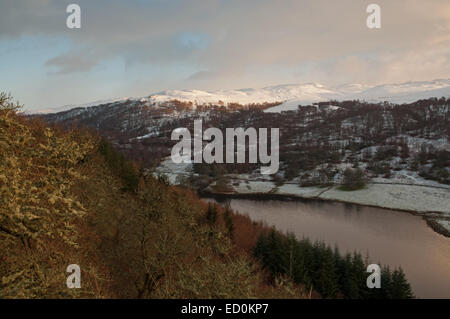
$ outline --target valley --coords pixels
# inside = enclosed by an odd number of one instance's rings
[[[182,93],[175,91],[146,98],[122,100],[85,108],[76,108],[62,112],[39,115],[49,122],[70,126],[86,126],[111,140],[115,146],[129,157],[142,164],[148,174],[165,175],[172,184],[182,185],[203,192],[234,195],[283,196],[337,201],[409,211],[426,217],[428,224],[441,234],[448,236],[450,229],[450,122],[449,115],[450,99],[435,97],[399,104],[388,102],[370,102],[363,100],[331,100],[297,105],[296,109],[280,110],[282,106],[295,100],[294,95],[302,97],[312,92],[302,86],[282,86],[259,90],[240,90],[258,102],[246,104],[218,101],[214,104],[212,99],[225,97],[211,94],[206,100],[205,93],[195,91]],[[260,173],[260,165],[249,160],[249,145],[245,146],[245,163],[198,163],[189,155],[180,163],[173,163],[169,155],[176,142],[171,139],[172,132],[181,127],[193,131],[196,118],[202,120],[204,130],[213,127],[223,131],[231,127],[256,128],[280,128],[279,144],[280,168],[278,172],[269,176]],[[381,96],[389,91],[393,100],[400,96],[428,96],[447,89],[448,81],[436,80],[425,84],[421,82],[379,87],[362,90],[360,86],[347,86],[344,91],[352,91],[354,96]],[[272,102],[262,102],[254,96],[272,97]],[[203,147],[209,142],[203,138]],[[232,94],[228,101],[236,97]]]

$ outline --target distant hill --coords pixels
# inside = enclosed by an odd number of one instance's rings
[[[328,87],[318,83],[292,84],[272,86],[261,88],[250,88],[231,90],[215,90],[211,91],[199,90],[168,90],[137,98],[133,97],[112,99],[87,103],[80,105],[70,105],[40,110],[40,113],[53,113],[81,107],[82,108],[116,102],[133,101],[145,102],[149,105],[160,105],[173,100],[184,102],[191,102],[193,106],[204,104],[218,104],[220,100],[226,105],[230,103],[249,104],[253,103],[260,104],[266,102],[270,103],[279,102],[283,104],[266,111],[271,112],[277,112],[295,109],[300,104],[305,104],[322,101],[335,100],[349,100],[358,99],[373,102],[410,103],[417,100],[435,97],[450,97],[450,79],[438,79],[430,81],[419,81],[394,84],[387,84],[371,86],[360,84],[348,84]]]

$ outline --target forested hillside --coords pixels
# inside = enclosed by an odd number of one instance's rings
[[[190,192],[169,186],[165,181],[141,175],[138,168],[114,150],[109,143],[86,131],[60,129],[48,126],[37,120],[31,121],[18,114],[9,97],[3,94],[0,98],[0,237],[0,298],[232,298],[268,297],[273,298],[302,298],[306,296],[302,288],[286,278],[270,283],[256,260],[233,242],[221,210],[217,209],[213,219],[207,217],[208,206]],[[77,263],[81,269],[81,289],[68,289],[66,285],[66,266]]]
[[[317,298],[411,298],[412,293],[403,273],[396,271],[379,293],[367,294],[365,264],[359,255],[342,257],[321,243],[298,242],[290,236],[283,235],[234,212],[229,209],[202,201],[189,189],[170,186],[165,176],[156,177],[124,157],[110,142],[87,130],[51,127],[37,119],[30,119],[17,113],[18,105],[11,103],[11,98],[3,94],[0,98],[0,194],[0,298]],[[75,263],[81,267],[81,289],[68,289],[66,267]]]
[[[358,168],[367,181],[379,178],[385,178],[395,183],[402,180],[417,184],[450,184],[449,110],[450,100],[446,98],[431,98],[406,104],[372,103],[357,100],[347,101],[331,101],[298,106],[298,109],[277,113],[268,113],[263,111],[273,105],[268,103],[247,105],[231,104],[225,106],[220,104],[198,105],[194,107],[192,103],[172,101],[159,105],[151,105],[144,101],[123,101],[87,108],[81,108],[43,116],[47,121],[67,126],[78,125],[91,127],[110,139],[120,149],[130,157],[149,167],[157,166],[164,157],[169,155],[175,141],[171,141],[171,133],[175,128],[186,127],[192,132],[194,119],[202,118],[204,130],[214,127],[224,130],[229,127],[256,128],[280,128],[280,171],[271,177],[273,181],[280,184],[288,182],[303,186],[324,186],[342,183],[346,168]],[[193,185],[199,189],[230,174],[252,174],[257,178],[259,165],[246,163],[240,164],[195,164],[192,172],[201,178],[192,178]]]

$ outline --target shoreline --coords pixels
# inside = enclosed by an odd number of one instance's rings
[[[450,231],[440,224],[435,219],[436,215],[442,215],[442,212],[431,211],[421,212],[405,209],[396,209],[379,205],[366,204],[358,203],[337,199],[318,197],[307,197],[293,194],[273,193],[258,192],[250,193],[244,193],[230,192],[224,193],[214,192],[210,190],[204,190],[200,191],[196,190],[201,198],[212,198],[217,200],[220,202],[229,199],[241,199],[267,201],[270,200],[287,201],[310,202],[319,202],[338,203],[363,207],[371,207],[402,212],[422,217],[425,221],[428,227],[429,227],[435,232],[447,238],[450,238]]]

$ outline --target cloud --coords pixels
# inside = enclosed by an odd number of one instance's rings
[[[207,49],[209,43],[209,39],[208,35],[203,33],[186,32],[181,34],[177,37],[177,42],[180,49],[186,52],[201,51]]]
[[[219,75],[215,72],[209,71],[198,71],[189,76],[186,80],[189,81],[196,81],[209,80]]]
[[[66,76],[83,72],[87,80],[98,64],[108,61],[122,61],[129,72],[150,67],[173,74],[172,81],[164,82],[174,87],[200,85],[204,88],[254,87],[280,83],[317,81],[327,83],[359,82],[371,84],[393,81],[421,80],[450,76],[450,4],[448,0],[376,0],[381,8],[382,29],[370,31],[366,26],[366,6],[371,2],[348,0],[333,1],[317,0],[146,0],[76,0],[81,7],[82,29],[73,31],[66,27],[66,6],[70,1],[50,0],[1,1],[0,7],[0,40],[14,39],[38,35],[68,39],[72,46],[62,54],[49,56],[44,67],[53,74]],[[143,87],[159,86],[161,82],[148,76]],[[175,68],[180,68],[179,74],[171,71]]]
[[[65,23],[65,7],[63,1],[51,0],[16,0],[12,1],[2,1],[0,5],[0,38],[4,37],[12,38],[25,35],[46,34],[57,34],[62,22]]]
[[[91,1],[83,0],[77,1],[82,10],[82,30],[76,31],[67,29],[65,25],[66,16],[64,2],[53,0],[30,1],[18,0],[2,5],[0,16],[0,37],[37,33],[61,35],[71,38],[74,44],[74,52],[80,46],[88,48],[98,59],[120,56],[130,63],[176,63],[181,61],[198,65],[200,69],[238,70],[250,66],[264,67],[273,64],[295,66],[305,62],[325,61],[336,57],[378,51],[380,55],[390,51],[396,51],[399,57],[432,41],[443,41],[445,45],[449,45],[450,8],[447,0],[437,0],[424,2],[415,0],[378,1],[382,9],[382,30],[368,30],[364,23],[367,16],[364,3],[350,0],[332,1],[311,0],[307,1],[292,0],[272,1],[249,0],[244,2],[233,0],[222,1],[218,0],[157,1]],[[60,64],[64,72],[77,71],[73,52],[67,57],[59,57],[57,61],[49,61],[46,65]],[[82,72],[92,67],[91,62],[78,58]]]
[[[56,68],[56,71],[50,73],[52,74],[66,74],[76,72],[86,72],[91,70],[97,63],[97,61],[83,56],[82,53],[69,53],[69,54],[58,56],[51,59],[46,62],[45,65],[51,67]]]

